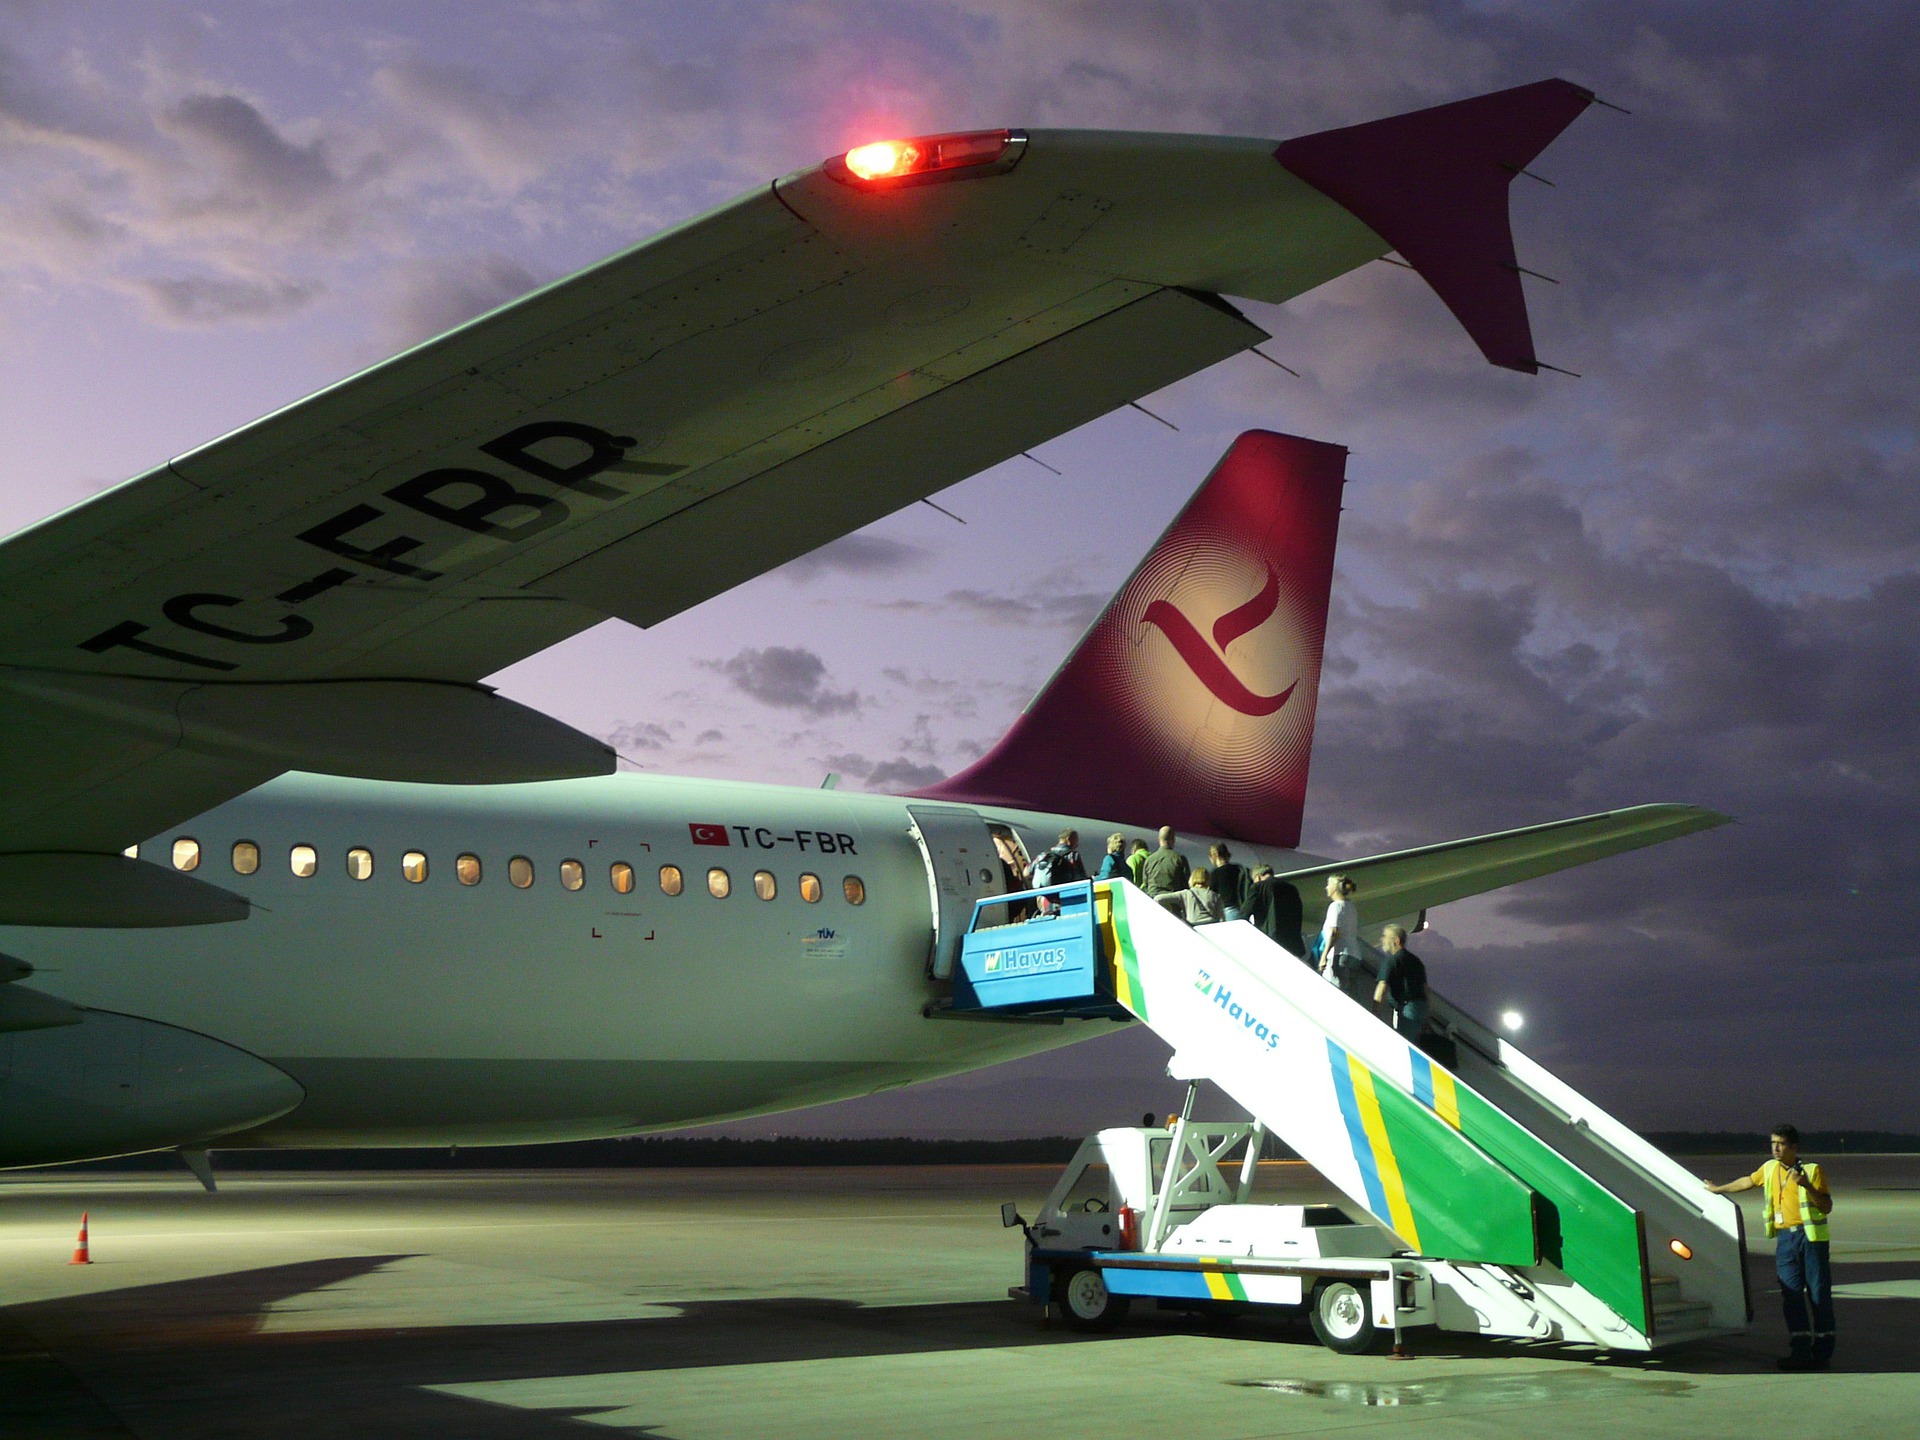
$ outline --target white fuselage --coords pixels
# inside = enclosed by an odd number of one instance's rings
[[[1012,1026],[927,1019],[924,1010],[944,989],[927,974],[933,925],[928,863],[909,826],[909,799],[635,774],[528,785],[463,787],[392,784],[293,774],[273,782],[140,845],[142,859],[171,866],[178,839],[197,843],[195,877],[244,895],[254,908],[241,923],[141,930],[0,928],[0,949],[33,962],[35,987],[81,1006],[164,1022],[237,1046],[286,1071],[307,1093],[294,1111],[222,1144],[289,1145],[492,1143],[605,1136],[686,1125],[845,1098],[1014,1058],[1109,1030],[1110,1021]],[[1077,822],[1090,868],[1115,824],[995,809],[980,816],[1014,827],[1032,854]],[[1294,851],[1245,852],[1235,858],[1287,867],[1316,863]],[[240,841],[258,848],[257,871],[236,874],[232,857]],[[622,894],[611,881],[614,865],[632,866],[634,888]],[[289,856],[310,845],[314,873],[297,876]],[[479,883],[460,883],[460,856],[479,858]],[[371,876],[354,879],[348,854],[370,852]],[[409,851],[426,857],[423,881],[403,874]],[[516,856],[530,864],[531,885],[510,882]],[[663,866],[680,873],[680,894],[663,890]],[[708,872],[724,871],[730,894],[715,896]],[[561,883],[568,862],[579,862],[580,889]],[[771,876],[772,899],[756,893],[759,871]],[[1203,864],[1203,836],[1182,847]],[[849,877],[865,892],[862,904],[849,901]]]

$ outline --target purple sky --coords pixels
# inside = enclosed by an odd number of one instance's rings
[[[1920,884],[1920,514],[1914,406],[1920,251],[1920,17],[1907,7],[1575,4],[538,4],[120,5],[0,0],[0,533],[16,528],[722,199],[869,138],[986,125],[1123,127],[1286,137],[1559,74],[1634,112],[1589,111],[1513,192],[1521,261],[1563,282],[1532,287],[1540,355],[1585,376],[1524,378],[1488,368],[1417,277],[1376,265],[1279,310],[1248,305],[1300,380],[1244,357],[1149,400],[1179,433],[1125,410],[1042,447],[1064,479],[1017,460],[940,495],[964,527],[922,505],[644,634],[612,623],[504,674],[507,692],[612,740],[646,769],[815,785],[827,769],[881,789],[953,771],[998,735],[1238,430],[1259,425],[1350,445],[1353,459],[1307,825],[1309,847],[1355,855],[1647,800],[1693,800],[1740,816],[1740,825],[1442,912],[1424,950],[1439,987],[1470,1005],[1524,1009],[1530,1050],[1641,1126],[1763,1128],[1776,1119],[1920,1130],[1911,898]],[[955,1082],[768,1125],[782,1131],[1012,1133],[1114,1122],[1167,1101],[1156,1042],[1131,1035]]]

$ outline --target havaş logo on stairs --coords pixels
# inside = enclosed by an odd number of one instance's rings
[[[1279,578],[1271,564],[1265,566],[1265,584],[1252,599],[1221,616],[1214,622],[1212,647],[1182,611],[1165,599],[1154,599],[1143,612],[1140,622],[1160,629],[1193,673],[1221,703],[1250,718],[1275,714],[1288,702],[1298,684],[1298,680],[1273,695],[1261,695],[1251,690],[1228,668],[1223,655],[1232,642],[1263,625],[1276,611],[1280,597]]]
[[[1059,947],[1049,947],[991,951],[984,956],[983,974],[1033,974],[1051,972],[1065,968],[1068,962],[1066,949]]]
[[[1250,1009],[1234,999],[1232,991],[1223,985],[1216,985],[1209,971],[1202,969],[1196,974],[1195,987],[1257,1039],[1270,1051],[1277,1050],[1279,1035],[1256,1016]]]

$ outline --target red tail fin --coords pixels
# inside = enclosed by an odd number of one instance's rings
[[[1241,435],[1062,667],[998,744],[970,769],[916,794],[924,798],[1042,810],[1285,846],[1299,842],[1346,454],[1344,448],[1257,430]]]

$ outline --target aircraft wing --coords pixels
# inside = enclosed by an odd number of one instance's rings
[[[1288,873],[1282,877],[1299,888],[1308,924],[1317,927],[1326,910],[1325,880],[1331,874],[1345,874],[1357,881],[1362,918],[1410,915],[1460,899],[1727,823],[1731,817],[1699,807],[1676,804],[1649,804]]]
[[[996,131],[921,139],[892,149],[879,166],[838,159],[782,179],[187,454],[0,543],[0,919],[29,923],[158,923],[233,918],[232,899],[170,874],[133,876],[112,852],[289,769],[458,783],[548,778],[612,770],[606,746],[490,693],[479,679],[610,616],[645,626],[1266,338],[1219,295],[1281,302],[1400,246],[1435,283],[1495,363],[1533,369],[1506,223],[1506,181],[1591,100],[1587,91],[1553,81],[1294,142],[1071,131]],[[1404,152],[1406,177],[1334,195],[1340,174]],[[1465,288],[1455,275],[1462,252],[1482,261]],[[49,852],[95,857],[49,869]],[[1453,175],[1457,204],[1430,203]]]

